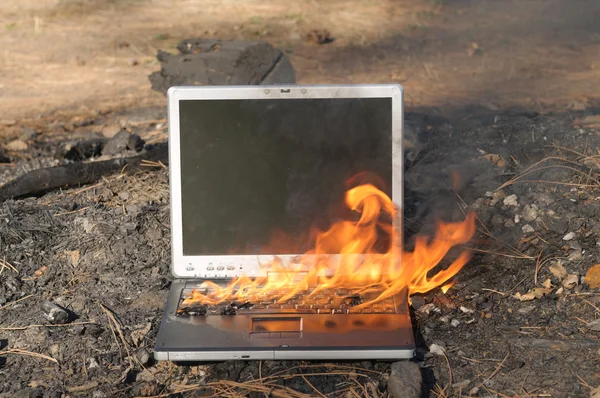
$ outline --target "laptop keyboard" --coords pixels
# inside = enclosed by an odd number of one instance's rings
[[[393,296],[366,306],[360,305],[378,298],[379,293],[357,294],[348,289],[322,290],[312,295],[310,291],[297,294],[285,301],[278,300],[288,292],[279,292],[275,291],[253,297],[248,301],[225,301],[215,305],[200,304],[182,305],[184,299],[190,295],[193,289],[184,289],[180,299],[177,311],[177,316],[253,314],[273,314],[286,313],[319,314],[333,315],[338,314],[396,314],[396,308]],[[210,294],[204,290],[203,294]]]

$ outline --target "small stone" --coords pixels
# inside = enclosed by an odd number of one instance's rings
[[[522,232],[525,234],[529,234],[534,232],[535,231],[533,227],[532,227],[528,224],[527,224],[522,227]]]
[[[503,200],[503,204],[507,206],[511,206],[514,207],[518,206],[518,204],[517,199],[518,199],[517,195],[513,194],[512,194],[508,196]]]
[[[569,255],[568,260],[569,261],[574,262],[579,261],[583,259],[583,255],[581,250],[577,250],[575,251]]]
[[[46,320],[52,324],[66,324],[69,320],[69,315],[67,311],[61,307],[49,301],[44,301],[42,304],[42,314]]]
[[[24,151],[28,149],[28,144],[25,142],[19,139],[11,141],[7,144],[6,144],[5,148],[12,151]]]
[[[142,365],[144,365],[144,366],[149,363],[151,356],[149,352],[144,348],[142,347],[137,351],[136,356]]]
[[[92,398],[105,398],[106,396],[106,394],[99,390],[93,391]]]
[[[514,223],[517,224],[520,222],[520,216],[519,214],[515,214],[514,219]]]
[[[459,309],[464,313],[470,314],[475,312],[474,309],[464,306],[460,306]]]
[[[393,398],[418,398],[421,396],[422,384],[422,378],[420,368],[416,363],[409,361],[404,361],[400,362],[392,363],[390,378],[388,382],[388,391]]]
[[[514,221],[509,219],[510,220],[507,220],[504,224],[505,227],[510,228],[515,227],[515,223]]]
[[[434,343],[429,346],[429,352],[431,352],[433,354],[442,356],[445,355],[445,350],[439,345]]]
[[[530,306],[523,307],[518,310],[518,313],[524,315],[528,315],[532,313],[536,308],[534,305],[528,305]]]
[[[493,193],[491,202],[490,203],[491,206],[493,206],[500,202],[505,198],[506,198],[506,193],[503,191],[497,191]]]
[[[565,241],[569,241],[575,238],[575,234],[574,232],[570,232],[566,234],[562,239]]]
[[[121,131],[121,127],[119,124],[115,123],[111,123],[103,127],[102,131],[102,135],[107,138],[111,138]]]
[[[460,321],[457,319],[452,319],[450,323],[452,325],[450,326],[456,327],[460,325]]]
[[[534,221],[538,216],[538,207],[534,204],[530,205],[526,205],[523,210],[523,219],[528,222]]]

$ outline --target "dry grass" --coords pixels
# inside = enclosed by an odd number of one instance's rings
[[[13,348],[5,351],[0,351],[0,356],[7,355],[14,355],[29,356],[48,360],[57,364],[59,364],[57,360],[49,356],[42,354],[28,351],[20,349]]]
[[[333,396],[340,397],[373,398],[371,397],[387,398],[389,393],[380,393],[377,388],[378,381],[387,376],[377,371],[351,366],[328,364],[296,366],[267,376],[260,376],[262,362],[259,366],[259,378],[242,382],[224,380],[186,385],[172,385],[172,390],[153,396],[153,398],[168,397],[176,394],[196,392],[199,396],[210,397],[243,398],[253,392],[263,394],[267,397],[290,398],[329,397]],[[333,392],[323,393],[315,384],[310,382],[309,377],[334,377],[343,379],[337,385],[337,389]],[[288,380],[300,377],[313,392],[309,394],[297,391],[281,384],[281,381]]]

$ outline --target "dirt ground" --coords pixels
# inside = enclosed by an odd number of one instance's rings
[[[593,0],[499,1],[344,1],[282,2],[95,0],[3,1],[0,5],[2,57],[0,79],[0,152],[10,163],[0,163],[0,184],[40,167],[65,163],[60,150],[70,142],[99,137],[108,126],[122,125],[152,143],[164,141],[165,98],[151,91],[147,75],[160,67],[154,59],[156,49],[172,50],[186,37],[262,38],[287,51],[296,69],[299,83],[352,83],[401,82],[409,105],[406,122],[419,136],[423,148],[406,169],[405,225],[408,245],[417,233],[432,233],[436,219],[459,219],[470,210],[478,215],[478,233],[471,246],[475,255],[446,295],[437,290],[413,299],[412,314],[419,347],[416,361],[424,377],[423,396],[524,397],[590,397],[600,384],[600,289],[586,278],[589,269],[600,261],[600,117],[597,88],[600,84],[600,30],[594,23],[600,4]],[[387,397],[390,369],[388,363],[310,363],[262,362],[178,365],[150,359],[169,284],[170,251],[168,169],[160,167],[133,175],[115,174],[91,185],[2,203],[0,216],[0,397],[45,397],[180,396]],[[54,301],[71,311],[68,325],[49,325],[40,308],[44,300]],[[335,41],[318,46],[305,36],[315,29],[327,29]],[[455,171],[461,180],[453,186]]]
[[[298,73],[300,83],[357,83],[398,82],[404,84],[409,105],[449,107],[481,104],[490,108],[518,104],[537,109],[544,106],[577,106],[596,94],[599,85],[600,35],[595,19],[600,11],[600,4],[594,0],[580,0],[575,4],[566,0],[499,1],[483,0],[379,0],[351,1],[345,0],[300,2],[251,0],[243,2],[227,0],[186,0],[166,1],[134,0],[4,0],[0,5],[0,71],[0,107],[3,119],[9,120],[46,114],[57,109],[93,109],[140,104],[162,105],[162,97],[150,91],[147,75],[158,68],[155,56],[157,49],[174,51],[180,39],[189,37],[248,38],[266,40],[288,52]],[[328,30],[335,41],[322,47],[306,40],[306,35],[315,30]]]

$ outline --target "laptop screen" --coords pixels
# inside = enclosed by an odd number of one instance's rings
[[[352,216],[344,206],[344,196],[350,179],[360,173],[371,173],[377,176],[378,187],[391,197],[392,181],[392,98],[354,98],[350,99],[296,99],[180,100],[180,123],[183,255],[198,255],[301,254],[312,248],[311,231],[327,229],[332,223]]]

